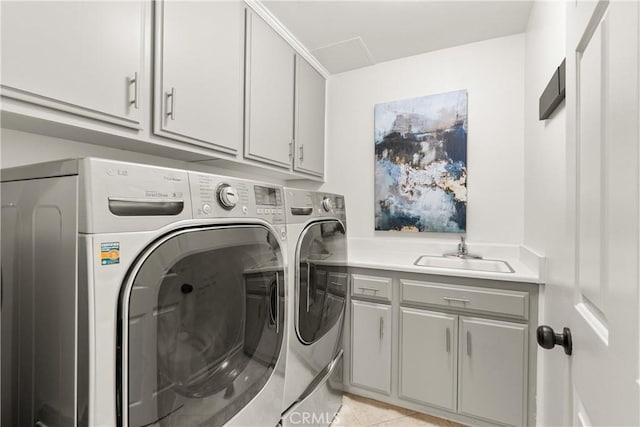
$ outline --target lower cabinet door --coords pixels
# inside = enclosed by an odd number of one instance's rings
[[[438,313],[408,308],[401,308],[400,375],[400,393],[401,397],[430,405],[441,407],[452,411],[456,410],[457,339],[457,316],[443,313]]]
[[[387,394],[391,393],[391,307],[387,305],[356,301],[352,301],[352,361],[351,366],[352,376],[351,380],[352,384]]]
[[[461,317],[459,344],[460,352],[459,392],[458,411],[463,414],[474,416],[509,425],[526,425],[527,355],[527,343],[528,329],[527,325],[485,319]]]

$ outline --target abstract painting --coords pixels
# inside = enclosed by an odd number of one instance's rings
[[[375,229],[420,232],[466,232],[467,176],[467,90],[451,92],[379,104],[375,108]]]

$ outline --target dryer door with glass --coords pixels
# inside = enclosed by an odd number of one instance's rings
[[[331,332],[340,329],[344,313],[347,284],[346,257],[346,233],[343,224],[337,220],[326,220],[310,224],[303,232],[298,243],[297,258],[298,271],[296,276],[297,311],[296,330],[299,340],[306,345],[311,345],[319,341]],[[334,337],[331,343],[324,344],[331,347],[326,361],[327,365],[336,354],[339,337]]]
[[[267,227],[256,225],[186,229],[174,232],[159,240],[142,255],[122,289],[120,313],[119,350],[121,419],[123,425],[134,426],[160,425],[165,426],[222,426],[260,394],[271,377],[279,357],[284,333],[284,280],[283,257],[277,238]]]

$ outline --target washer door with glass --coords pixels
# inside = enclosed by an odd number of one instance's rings
[[[347,284],[346,261],[346,233],[343,224],[335,219],[313,223],[304,230],[299,242],[297,257],[298,272],[297,277],[297,316],[296,329],[299,340],[304,344],[312,344],[319,340],[337,324],[343,319]]]
[[[220,426],[226,423],[255,397],[271,377],[280,353],[284,331],[284,276],[282,252],[275,235],[265,227],[257,225],[218,227],[182,230],[166,236],[145,253],[123,289],[121,303],[122,324],[119,332],[121,377],[119,387],[123,404],[120,414],[127,426]]]

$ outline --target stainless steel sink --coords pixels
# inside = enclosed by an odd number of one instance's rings
[[[479,259],[467,259],[450,257],[434,256],[425,255],[418,258],[414,264],[417,266],[440,268],[463,270],[469,270],[490,272],[503,273],[514,273],[513,269],[507,262],[499,260]]]

